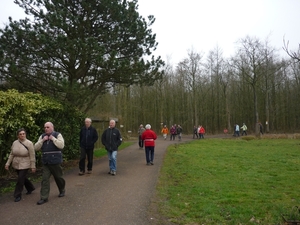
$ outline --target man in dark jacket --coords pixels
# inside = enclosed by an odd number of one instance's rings
[[[116,122],[113,120],[111,120],[109,124],[109,128],[108,128],[103,132],[101,140],[103,145],[105,146],[105,150],[106,149],[108,154],[110,171],[107,173],[112,175],[116,175],[117,163],[117,152],[118,148],[121,144],[122,143],[122,139],[120,131],[116,128],[115,129]]]
[[[81,128],[80,135],[80,142],[81,154],[79,164],[79,168],[80,170],[79,175],[84,175],[85,171],[85,166],[86,156],[88,160],[87,169],[87,173],[90,174],[92,173],[93,159],[94,145],[98,139],[98,134],[95,128],[91,126],[92,121],[90,118],[86,118],[85,121],[85,126]]]

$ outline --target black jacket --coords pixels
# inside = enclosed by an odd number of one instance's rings
[[[106,150],[109,151],[117,151],[119,146],[121,145],[122,141],[122,139],[120,131],[116,128],[108,128],[103,132],[101,140],[103,145],[104,145]]]
[[[88,128],[86,128],[85,126],[81,128],[80,135],[80,147],[86,149],[90,149],[90,150],[94,149],[94,145],[98,139],[98,134],[95,128],[91,126]]]

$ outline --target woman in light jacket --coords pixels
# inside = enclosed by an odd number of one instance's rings
[[[5,166],[5,169],[8,170],[11,163],[13,168],[17,171],[18,176],[17,181],[14,192],[15,202],[19,202],[22,197],[23,185],[27,190],[27,194],[31,194],[35,189],[32,183],[27,178],[27,173],[30,167],[33,173],[36,171],[35,162],[36,162],[35,157],[35,153],[33,144],[30,140],[26,139],[26,130],[22,128],[17,131],[17,140],[13,142],[8,160]]]

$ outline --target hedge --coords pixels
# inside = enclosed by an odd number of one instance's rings
[[[0,169],[0,173],[3,174],[4,170],[4,166],[9,155],[12,142],[16,139],[16,131],[20,128],[26,129],[27,133],[27,139],[31,140],[34,144],[38,140],[39,136],[44,132],[44,122],[51,121],[54,125],[55,130],[61,133],[65,139],[64,158],[66,160],[77,158],[79,155],[79,132],[84,120],[84,114],[72,106],[60,103],[48,97],[43,96],[40,94],[30,93],[32,92],[20,93],[15,90],[9,90],[5,92],[0,91]]]

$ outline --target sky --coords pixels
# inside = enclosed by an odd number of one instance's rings
[[[157,49],[153,54],[160,57],[171,64],[176,64],[186,58],[189,50],[193,49],[196,52],[206,54],[218,46],[223,52],[223,57],[229,57],[235,54],[238,40],[247,36],[259,38],[263,43],[268,39],[271,46],[279,50],[279,55],[283,57],[287,57],[282,49],[283,45],[283,38],[289,42],[289,48],[293,50],[297,50],[300,43],[300,27],[299,23],[300,19],[300,0],[138,0],[138,11],[145,19],[149,15],[153,15],[156,19],[155,23],[150,27],[155,34],[158,45]],[[23,10],[13,3],[13,0],[0,0],[0,26],[8,22],[8,17],[11,16],[15,21],[25,17]]]

